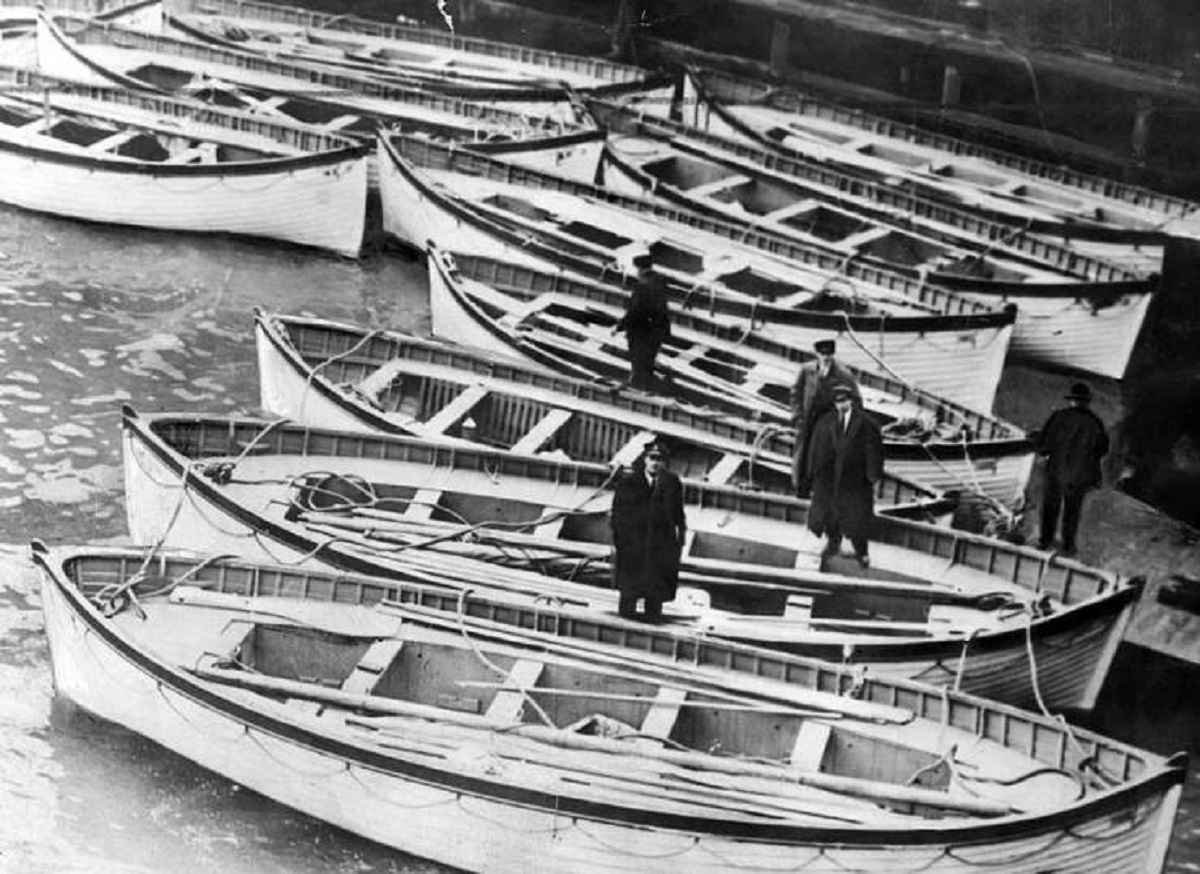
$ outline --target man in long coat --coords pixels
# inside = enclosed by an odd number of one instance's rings
[[[682,486],[679,477],[665,468],[665,445],[656,439],[648,445],[639,459],[617,482],[611,511],[610,522],[615,550],[614,579],[619,592],[619,614],[626,618],[635,619],[637,600],[644,599],[644,618],[650,622],[661,621],[663,603],[674,599],[678,581],[680,555],[687,529],[682,494]]]
[[[844,536],[850,538],[860,565],[869,566],[868,544],[874,513],[874,487],[883,474],[883,444],[881,430],[874,420],[855,400],[855,395],[849,386],[837,385],[832,390],[835,408],[819,419],[813,429],[808,460],[808,472],[812,482],[812,498],[808,526],[814,533],[827,538],[826,555],[838,554]]]
[[[807,498],[811,491],[811,480],[808,475],[807,456],[812,429],[819,418],[833,408],[832,389],[834,385],[850,386],[857,401],[861,400],[856,380],[850,370],[834,358],[837,343],[832,339],[821,339],[814,344],[816,359],[801,366],[790,393],[791,421],[797,432],[793,449],[792,484],[798,497]]]
[[[1077,532],[1086,493],[1102,481],[1100,462],[1109,449],[1109,440],[1102,421],[1090,408],[1091,390],[1085,383],[1075,383],[1066,397],[1070,405],[1051,414],[1038,437],[1037,452],[1046,461],[1045,478],[1041,516],[1039,547],[1048,550],[1052,545],[1061,509],[1062,519],[1062,554],[1075,554]]]
[[[652,392],[656,387],[655,362],[662,344],[672,336],[665,279],[652,270],[652,256],[647,252],[638,255],[633,262],[638,272],[624,314],[612,330],[625,332],[631,365],[630,386]]]

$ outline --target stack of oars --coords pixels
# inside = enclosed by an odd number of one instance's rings
[[[475,732],[475,748],[513,764],[539,771],[542,780],[585,776],[601,791],[642,798],[678,806],[733,804],[742,815],[779,818],[810,817],[873,823],[892,816],[886,808],[908,809],[918,807],[952,815],[1001,816],[1014,812],[1009,806],[970,796],[853,777],[797,769],[785,765],[711,755],[691,750],[635,746],[619,739],[588,736],[550,726],[495,721],[484,715],[462,712],[386,697],[349,693],[313,684],[205,665],[190,669],[202,678],[268,695],[315,701],[344,711],[345,723],[378,732],[377,745],[418,753],[429,754],[428,733],[414,732],[415,721],[433,722],[442,743],[464,729]],[[467,747],[461,740],[447,744],[444,755],[461,759]],[[533,743],[512,751],[513,737]],[[612,756],[621,757],[621,769],[612,768]],[[653,777],[646,777],[647,767],[657,770]],[[333,721],[327,712],[322,722]]]
[[[480,574],[475,560],[484,560],[501,566],[540,571],[545,577],[569,579],[602,588],[611,587],[611,548],[607,545],[558,540],[506,530],[406,518],[399,513],[369,508],[356,508],[348,513],[308,512],[300,517],[313,531],[386,554],[402,555],[406,563],[447,569],[452,568],[465,575],[464,586]],[[684,555],[679,583],[700,588],[715,584],[723,588],[751,587],[764,591],[813,596],[854,592],[915,598],[924,603],[970,608],[984,613],[1023,596],[1015,587],[995,592],[966,593],[944,585],[874,580],[792,569],[752,568],[739,564],[707,561],[697,570]],[[530,592],[531,581],[512,574],[497,586]],[[861,624],[848,619],[827,623],[849,628]],[[553,594],[579,603],[568,591],[560,588]],[[435,564],[428,564],[427,557],[434,552],[439,558]],[[552,578],[537,585],[554,588]],[[926,627],[918,623],[911,630],[916,632]],[[881,624],[868,622],[863,629]],[[452,558],[466,560],[449,563]]]

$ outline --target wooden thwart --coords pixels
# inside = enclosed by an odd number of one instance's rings
[[[442,495],[442,491],[435,489],[418,489],[411,499],[403,514],[404,518],[410,520],[429,520]]]
[[[914,804],[984,816],[1003,816],[1013,812],[1010,806],[978,798],[854,777],[817,773],[808,773],[759,762],[725,758],[692,751],[637,749],[622,741],[577,734],[546,726],[501,723],[486,716],[396,699],[354,694],[297,681],[210,666],[201,665],[187,670],[206,680],[238,686],[269,694],[317,700],[352,709],[384,715],[416,717],[492,730],[500,729],[543,743],[565,749],[598,752],[637,759],[646,758],[684,767],[733,776],[757,777],[777,781],[792,782],[889,804]]]
[[[821,764],[832,733],[832,727],[825,723],[812,720],[805,720],[800,727],[790,758],[793,767],[806,772],[816,772],[820,770]]]
[[[385,362],[359,382],[356,387],[358,391],[371,398],[377,398],[395,379],[403,370],[406,362],[402,359],[398,358]]]
[[[518,453],[535,453],[560,430],[569,422],[573,415],[572,411],[562,408],[554,408],[549,411],[537,424],[512,445],[511,451]]]
[[[402,641],[398,639],[381,639],[372,644],[364,654],[352,672],[341,685],[342,691],[364,694],[372,694],[384,672],[393,662],[401,650]]]
[[[720,485],[727,484],[733,476],[746,460],[745,456],[735,453],[725,453],[708,472],[705,479],[710,483]]]
[[[485,714],[487,718],[500,722],[519,722],[529,691],[535,686],[545,667],[544,661],[524,659],[516,662],[509,671],[505,684],[495,695]]]
[[[643,736],[634,742],[640,748],[648,748],[661,747],[672,731],[678,718],[681,706],[687,697],[687,690],[678,687],[663,686],[658,691],[655,701],[644,718],[640,730]]]
[[[460,420],[468,415],[475,406],[488,394],[488,389],[480,385],[470,385],[426,422],[423,429],[428,434],[441,434]]]

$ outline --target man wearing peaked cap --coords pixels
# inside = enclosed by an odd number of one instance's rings
[[[1100,483],[1102,478],[1100,462],[1109,449],[1109,440],[1103,423],[1090,407],[1092,392],[1087,384],[1079,382],[1073,384],[1065,397],[1070,405],[1053,412],[1038,435],[1037,453],[1046,463],[1041,511],[1039,548],[1051,549],[1061,513],[1062,554],[1073,555],[1077,547],[1077,535],[1084,499],[1088,491]]]
[[[883,443],[880,427],[869,414],[863,411],[853,388],[845,384],[837,384],[831,388],[834,407],[817,421],[812,433],[808,462],[808,473],[813,486],[808,526],[814,533],[827,538],[826,556],[839,554],[843,536],[850,538],[859,562],[864,568],[869,566],[868,543],[874,516],[874,486],[883,474]]]
[[[681,550],[687,530],[681,481],[678,476],[666,468],[667,446],[661,438],[655,438],[646,445],[640,458],[617,482],[611,507],[610,524],[615,552],[613,575],[619,594],[618,612],[623,617],[633,620],[638,600],[644,601],[644,620],[654,623],[661,621],[663,603],[675,600]]]
[[[613,333],[625,331],[630,365],[630,386],[650,393],[656,390],[655,362],[661,346],[671,337],[670,313],[667,300],[668,290],[665,279],[653,270],[653,255],[647,251],[638,254],[632,261],[637,271],[623,315],[613,328]]]
[[[833,408],[831,389],[836,384],[852,387],[855,397],[859,395],[857,383],[851,371],[834,358],[836,344],[833,338],[823,338],[814,343],[815,359],[802,365],[790,392],[791,421],[797,432],[793,449],[792,484],[800,498],[809,497],[812,485],[807,474],[807,454],[809,437],[816,422],[822,414]]]

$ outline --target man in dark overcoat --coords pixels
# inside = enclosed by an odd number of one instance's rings
[[[623,315],[614,328],[614,332],[625,331],[631,365],[630,386],[652,392],[656,387],[655,362],[661,346],[671,335],[666,281],[652,269],[653,260],[649,251],[638,255],[633,262],[637,275]]]
[[[791,421],[796,433],[793,449],[792,484],[798,497],[807,498],[811,492],[811,482],[807,473],[807,455],[811,433],[818,419],[833,408],[832,389],[833,385],[843,385],[851,387],[856,398],[860,396],[857,383],[851,371],[835,358],[836,342],[832,339],[821,339],[814,344],[816,358],[802,365],[790,393]]]
[[[666,446],[657,439],[648,444],[642,455],[617,483],[611,510],[610,522],[615,550],[614,580],[619,592],[619,614],[626,618],[635,619],[637,600],[644,599],[644,618],[651,623],[661,621],[663,603],[674,599],[678,581],[680,555],[686,533],[682,486],[679,477],[665,468]]]
[[[880,427],[855,399],[855,394],[849,386],[837,385],[833,387],[834,409],[821,417],[813,428],[808,459],[808,472],[812,482],[812,499],[808,526],[815,534],[827,537],[826,555],[838,555],[843,536],[850,537],[859,563],[864,567],[869,566],[868,544],[874,513],[874,487],[883,474],[883,443]]]
[[[1085,494],[1102,481],[1100,462],[1109,449],[1109,440],[1102,421],[1090,408],[1091,390],[1086,383],[1075,383],[1065,397],[1070,405],[1052,413],[1038,436],[1037,452],[1045,462],[1044,490],[1041,512],[1039,548],[1051,549],[1061,510],[1062,524],[1062,553],[1069,556],[1075,554],[1077,533]]]

